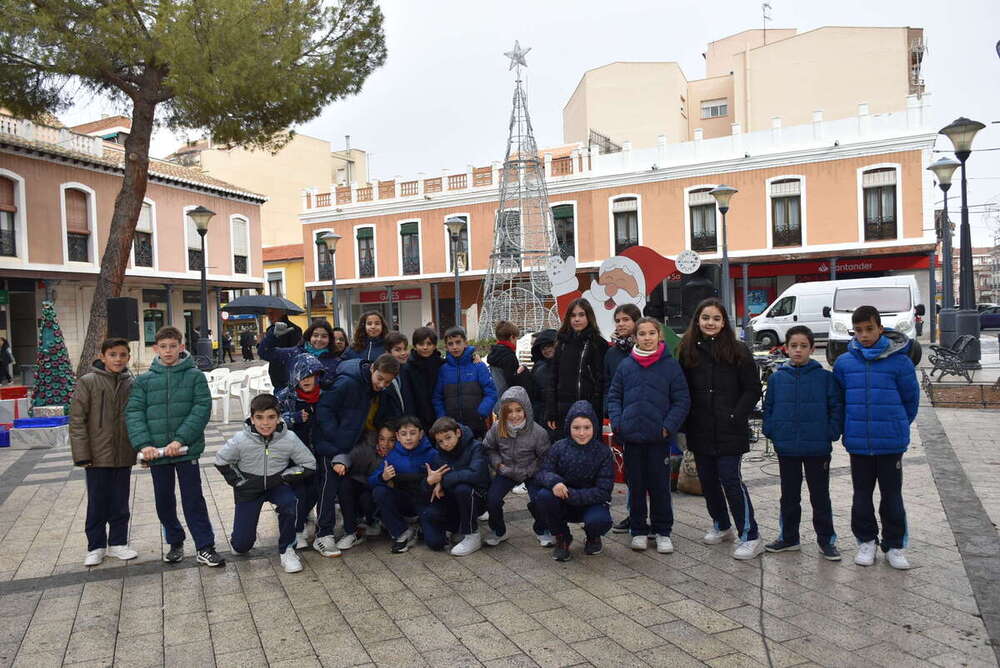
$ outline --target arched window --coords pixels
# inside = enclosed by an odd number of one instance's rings
[[[92,247],[93,221],[91,220],[90,203],[91,194],[79,188],[67,187],[63,191],[66,233],[67,260],[71,262],[93,262],[91,251]]]
[[[4,177],[0,177],[0,256],[9,257],[17,257],[16,225],[18,217],[17,194],[18,185],[14,180]]]

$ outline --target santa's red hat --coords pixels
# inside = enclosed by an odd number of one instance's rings
[[[632,260],[641,268],[645,282],[644,294],[651,292],[654,287],[677,270],[674,261],[661,255],[650,248],[643,246],[633,246],[626,249],[619,254]]]

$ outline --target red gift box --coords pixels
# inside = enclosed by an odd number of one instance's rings
[[[28,397],[28,387],[20,385],[12,385],[10,386],[0,387],[0,400],[20,399]]]

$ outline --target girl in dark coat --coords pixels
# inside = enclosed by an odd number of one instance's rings
[[[693,452],[708,511],[715,524],[703,538],[703,542],[710,545],[739,538],[733,556],[739,560],[753,559],[763,551],[748,490],[743,483],[740,470],[742,455],[749,451],[749,416],[762,394],[758,369],[748,349],[736,340],[726,309],[718,299],[708,297],[699,304],[678,348],[679,360],[684,370],[691,396],[691,408],[686,424],[687,446]]]
[[[322,377],[322,385],[324,389],[332,385],[341,357],[334,352],[334,329],[326,320],[316,320],[306,331],[300,344],[289,347],[276,347],[284,328],[279,323],[265,335],[258,347],[258,352],[261,359],[269,361],[272,367],[277,365],[283,368],[283,377],[288,378],[294,358],[303,353],[313,354],[323,365],[325,372]]]
[[[358,358],[372,362],[385,352],[384,339],[389,329],[381,313],[377,311],[368,311],[362,314],[355,330],[350,348],[344,353],[344,359],[353,359]]]
[[[606,340],[602,338],[592,307],[586,299],[580,298],[570,303],[557,336],[555,353],[550,363],[551,371],[551,385],[547,388],[546,405],[546,420],[550,429],[555,430],[564,426],[565,418],[571,405],[577,401],[589,401],[598,413],[598,424],[601,424],[604,402],[603,396],[604,386],[603,372],[605,355],[608,347]]]

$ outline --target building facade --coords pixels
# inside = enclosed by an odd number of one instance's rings
[[[78,127],[87,133],[0,116],[0,277],[8,302],[0,307],[0,335],[10,339],[17,363],[33,365],[37,343],[37,323],[43,299],[53,299],[69,351],[76,363],[84,339],[101,260],[107,242],[115,200],[122,183],[123,148],[120,135],[130,129],[115,118]],[[140,339],[133,347],[133,362],[140,368],[152,361],[152,336],[159,327],[170,323],[191,335],[201,316],[200,269],[206,264],[209,284],[209,327],[216,337],[222,329],[218,305],[244,291],[256,292],[263,288],[260,227],[262,196],[173,163],[151,160],[148,186],[120,296],[136,298],[139,304]],[[187,212],[201,205],[214,211],[202,254],[198,232]]]
[[[302,243],[288,245],[267,247],[262,250],[264,270],[265,294],[283,297],[303,306],[308,312],[307,297],[304,285],[304,268]],[[309,315],[294,315],[289,318],[304,330],[308,327]]]

